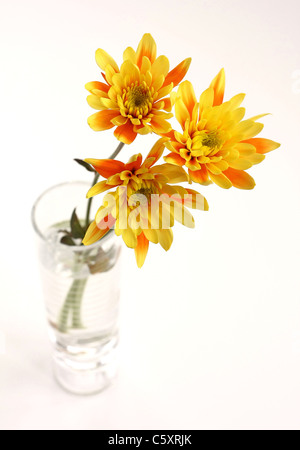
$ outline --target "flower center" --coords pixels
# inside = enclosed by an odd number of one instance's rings
[[[138,84],[138,82],[133,83],[125,89],[123,89],[123,99],[124,105],[127,109],[129,115],[136,118],[140,119],[146,116],[152,108],[153,99],[149,88],[145,82]]]
[[[209,147],[211,149],[215,149],[215,148],[220,146],[222,142],[222,141],[217,131],[211,131],[206,134],[202,141],[202,145],[205,146]]]
[[[143,188],[145,187],[141,188],[137,191],[136,191],[135,195],[140,195],[138,194],[145,196],[149,201],[151,198],[152,193],[153,195],[153,190],[150,188]]]

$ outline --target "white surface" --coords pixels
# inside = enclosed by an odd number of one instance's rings
[[[177,429],[300,428],[299,179],[300,60],[299,2],[275,0],[182,1],[122,2],[55,0],[11,0],[0,5],[1,97],[1,229],[0,396],[0,427],[6,429]],[[136,269],[133,252],[125,249],[122,294],[122,330],[120,375],[114,386],[99,396],[80,399],[63,392],[51,378],[50,356],[42,298],[40,294],[33,234],[29,218],[31,205],[41,191],[57,182],[84,177],[84,172],[71,161],[75,157],[107,157],[116,144],[111,132],[95,133],[85,123],[92,111],[85,102],[84,83],[100,78],[93,52],[100,46],[120,61],[123,50],[129,45],[136,47],[144,32],[151,32],[157,42],[159,54],[167,54],[173,67],[188,55],[194,58],[188,75],[199,95],[223,65],[227,74],[226,98],[246,91],[247,116],[270,111],[262,136],[281,142],[283,147],[268,155],[261,165],[252,169],[257,185],[254,191],[222,190],[216,187],[200,188],[210,202],[210,213],[196,213],[197,227],[194,231],[178,228],[172,249],[167,254],[153,245],[143,270]],[[145,155],[157,137],[139,137],[121,156],[140,151]]]

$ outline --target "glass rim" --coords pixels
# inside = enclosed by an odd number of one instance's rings
[[[90,187],[90,183],[86,181],[80,180],[74,180],[72,181],[62,182],[52,186],[43,191],[37,198],[32,207],[31,212],[31,220],[33,228],[35,232],[43,241],[47,241],[46,237],[40,229],[37,224],[36,219],[36,211],[40,202],[44,197],[46,195],[52,191],[58,188],[74,184],[79,184],[86,185],[88,191]],[[75,251],[81,251],[82,253],[83,248],[90,249],[97,247],[101,241],[101,243],[112,237],[111,233],[112,229],[108,233],[104,235],[101,239],[93,244],[84,247],[80,246],[69,246],[67,247]],[[66,247],[65,244],[60,243],[58,244]]]

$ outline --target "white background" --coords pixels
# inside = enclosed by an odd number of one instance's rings
[[[0,11],[1,216],[0,409],[0,427],[7,429],[300,429],[299,189],[300,109],[299,0],[226,0],[145,1],[59,0],[1,0]],[[135,48],[144,32],[151,32],[158,44],[158,53],[167,55],[173,67],[189,55],[194,59],[187,78],[194,83],[198,96],[222,67],[226,69],[226,99],[240,92],[246,92],[247,117],[269,111],[262,136],[281,142],[281,148],[267,155],[265,162],[250,170],[257,183],[255,191],[223,190],[214,186],[200,188],[210,203],[210,213],[195,212],[196,230],[176,228],[173,248],[167,253],[153,245],[143,270],[136,269],[133,252],[125,248],[122,286],[121,355],[119,378],[111,388],[96,397],[78,398],[61,391],[52,378],[46,324],[35,253],[35,241],[30,221],[30,209],[36,197],[49,186],[69,179],[86,179],[85,172],[71,160],[75,157],[107,157],[117,144],[111,131],[96,133],[87,126],[86,119],[93,112],[86,103],[84,83],[101,78],[94,59],[97,47],[105,48],[120,63],[123,50],[129,45]],[[145,155],[156,140],[155,136],[141,136],[121,154],[124,161],[133,153],[141,151]]]

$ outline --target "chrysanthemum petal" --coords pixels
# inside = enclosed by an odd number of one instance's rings
[[[224,173],[232,183],[232,185],[240,189],[250,190],[254,188],[255,186],[255,182],[253,178],[246,172],[229,168]]]
[[[204,185],[212,184],[211,183],[209,179],[207,169],[205,165],[202,165],[200,170],[193,171],[189,170],[189,175],[191,180],[197,183]]]
[[[214,91],[214,97],[213,106],[219,106],[223,102],[225,87],[225,72],[223,68],[222,68],[220,72],[218,74],[213,80],[210,85],[211,89],[212,87]]]
[[[263,124],[251,121],[252,120],[247,120],[240,122],[235,128],[233,132],[233,136],[232,140],[240,141],[244,141],[255,136],[261,132],[264,126]]]
[[[176,118],[184,131],[185,127],[185,125],[186,121],[190,119],[190,115],[188,110],[182,99],[183,98],[178,98],[175,103],[175,114]]]
[[[87,194],[87,198],[89,198],[94,197],[94,196],[104,192],[112,188],[114,186],[106,184],[106,180],[105,180],[95,184],[88,192]]]
[[[171,229],[158,229],[157,232],[158,237],[159,241],[160,244],[165,251],[168,251],[170,248],[172,244],[173,240],[173,233]]]
[[[116,116],[113,120],[112,118],[111,122],[116,126],[120,126],[126,124],[129,119],[127,118],[129,117],[125,117],[121,115]]]
[[[101,100],[104,107],[108,109],[112,109],[119,110],[118,105],[116,101],[112,100],[109,98],[102,98]]]
[[[155,244],[159,243],[158,242],[158,239],[157,230],[152,229],[150,228],[146,228],[148,229],[144,229],[143,232],[146,238],[147,239],[151,242]]]
[[[153,80],[155,80],[158,76],[163,75],[165,79],[169,71],[169,61],[167,57],[163,55],[161,55],[156,59],[152,65],[151,70]]]
[[[191,58],[187,58],[178,65],[172,70],[169,72],[165,79],[163,86],[166,86],[173,82],[173,86],[176,87],[182,80],[185,76],[188,70],[191,63]]]
[[[99,174],[105,178],[108,178],[117,173],[119,173],[124,170],[125,164],[122,162],[117,160],[107,159],[85,159],[85,163],[86,162],[92,165]]]
[[[129,160],[127,164],[125,164],[124,170],[134,171],[138,170],[141,166],[142,160],[143,158],[141,154],[139,153],[140,154],[133,155]]]
[[[123,62],[121,66],[120,73],[122,77],[125,81],[125,85],[129,86],[131,83],[135,83],[135,82],[140,80],[140,72],[137,65],[133,64],[130,60],[127,60]]]
[[[231,98],[230,102],[229,100],[230,108],[230,109],[234,109],[239,107],[243,101],[245,97],[245,94],[241,93],[243,94],[238,94]]]
[[[268,139],[262,138],[254,138],[246,140],[242,142],[247,143],[252,145],[256,148],[256,152],[260,154],[265,154],[280,147],[280,144],[274,141]]]
[[[181,98],[187,109],[189,113],[190,118],[192,121],[192,118],[194,107],[197,102],[197,101],[193,86],[190,81],[184,81],[184,82],[180,84],[178,89],[177,96]]]
[[[168,178],[168,183],[172,184],[189,181],[188,180],[188,178],[187,174],[183,168],[172,164],[167,164],[157,165],[151,168],[150,171],[152,173],[158,173],[162,174]]]
[[[135,251],[136,261],[139,268],[141,268],[143,265],[145,261],[148,252],[149,246],[149,241],[145,236],[143,232],[137,237],[137,246],[135,247]]]
[[[195,228],[195,222],[194,218],[190,212],[185,208],[182,206],[177,205],[174,209],[174,217],[176,221],[189,228]]]
[[[155,115],[154,116],[151,120],[151,126],[154,132],[160,135],[169,132],[172,128],[169,122],[168,122],[164,119]]]
[[[168,95],[169,95],[173,88],[173,84],[171,82],[171,84],[162,88],[158,91],[158,95],[156,99],[156,101],[157,101]]]
[[[149,73],[150,75],[150,80],[148,79],[148,81],[152,82],[151,67],[151,63],[148,57],[147,56],[143,56],[141,65],[140,70],[141,73],[143,74],[147,74],[148,71],[148,73],[147,77],[149,77]]]
[[[239,143],[234,146],[234,149],[238,151],[241,156],[246,157],[248,156],[256,153],[256,149],[255,146],[248,143],[241,142],[243,143]]]
[[[200,110],[200,114],[205,109],[213,106],[214,96],[214,92],[213,88],[208,88],[201,94],[199,104]]]
[[[94,90],[106,92],[107,94],[108,90],[109,92],[110,86],[104,83],[96,81],[92,81],[94,82],[88,82],[85,86],[86,89],[91,93],[93,93]]]
[[[89,105],[90,106],[94,109],[99,110],[107,109],[105,105],[103,103],[102,98],[95,95],[90,95],[87,97],[87,101]]]
[[[228,122],[224,121],[224,127],[226,127],[228,131],[229,130],[231,129],[230,124],[230,122],[235,122],[235,123],[239,122],[244,118],[246,111],[246,109],[242,107],[240,107],[231,112]],[[234,124],[233,125],[234,127]]]
[[[168,163],[180,166],[184,166],[185,164],[185,159],[180,156],[179,154],[175,153],[170,153],[164,157],[165,162]]]
[[[227,170],[228,166],[228,165],[227,161],[223,160],[218,161],[214,162],[215,167],[216,167],[222,171]]]
[[[254,121],[259,120],[259,119],[264,117],[268,115],[269,115],[269,113],[265,113],[263,114],[257,115],[250,118],[248,119]]]
[[[128,60],[129,60],[134,64],[138,63],[137,62],[137,58],[136,53],[132,47],[127,47],[123,53],[123,61]]]
[[[239,158],[229,163],[229,167],[230,167],[237,170],[246,170],[252,167],[252,164],[248,158],[247,159],[243,159]]]
[[[153,131],[148,127],[141,125],[139,126],[134,126],[133,128],[135,132],[141,135],[145,135],[150,133],[151,132]]]
[[[156,58],[156,50],[157,52],[156,44],[151,34],[147,33],[142,37],[142,38],[138,46],[136,54],[137,54],[137,64],[140,68],[141,66],[143,56],[147,56],[151,63],[153,64]]]
[[[173,106],[171,98],[164,98],[161,100],[165,103],[164,104],[162,108],[163,109],[168,112],[170,112],[171,111]]]
[[[107,64],[105,71],[105,78],[109,85],[112,85],[113,83],[112,78],[113,80],[114,75],[117,73],[113,67],[109,64]]]
[[[252,163],[252,165],[255,165],[260,163],[265,159],[265,155],[257,153],[256,153],[247,157],[248,161]]]
[[[116,128],[114,132],[115,137],[122,142],[126,144],[131,144],[134,140],[136,138],[137,134],[133,129],[133,125],[128,121],[127,123]]]
[[[158,74],[156,78],[152,80],[152,87],[154,91],[158,91],[163,87],[164,77],[162,74]]]
[[[133,230],[130,228],[126,228],[128,229],[122,230],[122,237],[127,247],[131,248],[135,248],[137,245],[137,237]]]
[[[96,131],[101,131],[109,129],[115,126],[114,125],[111,121],[114,118],[119,115],[119,111],[111,110],[104,110],[96,113],[92,115],[88,118],[88,123],[91,128]]]
[[[115,72],[119,72],[119,68],[117,64],[113,58],[104,50],[102,49],[98,49],[96,52],[96,61],[98,65],[101,69],[105,71],[108,64],[113,68]]]
[[[209,171],[210,172],[214,174],[214,175],[218,175],[222,173],[222,170],[213,163],[207,163],[206,166]]]
[[[82,242],[83,244],[87,246],[92,244],[100,240],[110,229],[109,227],[108,227],[104,229],[99,229],[95,221],[93,221],[89,227]]]
[[[207,201],[205,197],[197,191],[187,188],[186,190],[189,195],[185,200],[185,206],[190,208],[200,210],[207,211],[209,210],[209,206]]]
[[[218,175],[216,175],[211,172],[209,172],[209,176],[212,181],[219,186],[225,189],[229,189],[234,184],[226,177],[228,176],[224,175],[225,172]]]
[[[165,142],[168,141],[168,138],[164,137],[162,138],[161,138],[155,143],[147,156],[143,165],[144,167],[148,167],[148,168],[152,166],[159,160],[163,153],[165,148]],[[151,162],[152,163],[148,164],[148,160],[150,160],[151,158]]]

